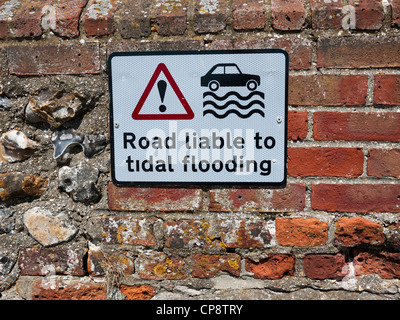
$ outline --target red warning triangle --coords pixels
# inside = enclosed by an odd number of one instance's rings
[[[160,63],[157,67],[134,110],[132,114],[132,118],[136,120],[189,120],[194,118],[194,114],[191,108],[177,85],[171,74],[164,63]],[[176,95],[187,113],[179,114],[139,114],[149,94],[153,87],[161,72],[163,72],[167,80],[173,89]]]

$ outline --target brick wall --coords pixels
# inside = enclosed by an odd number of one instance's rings
[[[170,0],[46,0],[42,1],[0,0],[0,126],[1,130],[0,173],[0,291],[3,299],[151,299],[398,299],[400,295],[400,146],[400,2],[396,0],[302,0]],[[157,186],[117,187],[111,183],[108,111],[107,57],[113,52],[124,51],[228,49],[283,48],[289,52],[288,185],[282,189],[192,185],[188,188]],[[69,140],[76,143],[64,152],[52,142]],[[96,148],[89,148],[85,141],[92,141]]]

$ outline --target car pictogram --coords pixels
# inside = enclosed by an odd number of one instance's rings
[[[248,90],[253,91],[260,85],[260,76],[256,75],[242,73],[238,66],[233,63],[223,63],[214,65],[205,75],[201,77],[201,86],[207,87],[212,91],[217,91],[220,87],[233,86],[246,86]]]

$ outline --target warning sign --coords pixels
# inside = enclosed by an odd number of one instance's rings
[[[284,50],[272,49],[268,50],[251,50],[113,53],[109,59],[111,110],[111,157],[113,182],[118,185],[129,185],[139,183],[161,183],[186,184],[201,183],[254,184],[277,184],[282,185],[286,183],[287,97],[288,67],[288,55]]]
[[[132,118],[136,120],[171,120],[192,119],[194,116],[193,112],[176,83],[171,74],[164,63],[160,63],[157,67],[132,114]],[[153,109],[154,113],[141,113],[141,109],[146,102],[156,82],[157,82],[157,89],[160,100],[158,111]],[[173,103],[167,107],[164,102],[168,87],[170,87],[168,95],[174,94],[182,106],[184,113],[170,113],[169,109],[174,107]],[[166,79],[166,81],[159,78],[162,72]],[[158,105],[153,103],[151,106],[153,108]],[[169,97],[168,101],[172,101]]]

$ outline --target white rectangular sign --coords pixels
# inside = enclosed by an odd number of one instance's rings
[[[109,78],[111,102],[110,124],[111,142],[112,178],[115,185],[130,185],[140,183],[151,183],[280,184],[286,184],[287,112],[288,78],[288,54],[281,49],[255,50],[113,53],[109,59]]]

